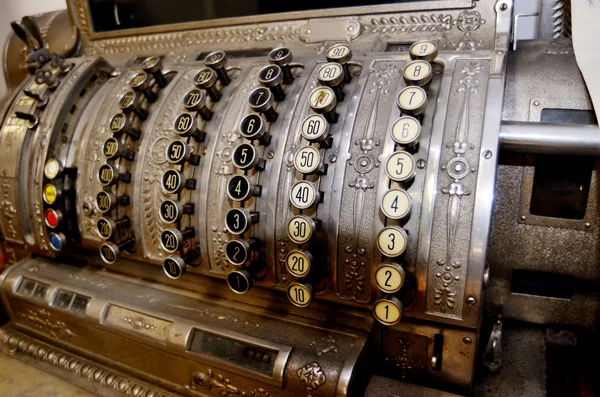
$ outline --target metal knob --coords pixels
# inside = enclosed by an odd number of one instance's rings
[[[101,258],[105,263],[110,264],[114,264],[120,256],[122,252],[130,249],[135,246],[135,240],[129,238],[118,244],[111,242],[106,242],[100,246],[100,254]]]
[[[192,251],[182,258],[182,257],[175,255],[170,256],[164,260],[163,265],[163,269],[168,278],[174,279],[178,279],[185,273],[187,266],[196,259],[197,259],[198,255],[196,251]]]
[[[227,61],[227,57],[224,51],[215,51],[208,54],[205,58],[205,64],[211,68],[214,69],[217,74],[218,78],[221,82],[224,87],[229,84],[231,80],[225,68]]]
[[[96,199],[96,203],[98,208],[101,213],[107,213],[113,210],[118,206],[126,206],[130,204],[130,199],[128,195],[116,196],[113,192],[102,191],[97,194]]]
[[[199,71],[194,77],[194,83],[197,87],[205,89],[207,93],[213,102],[217,102],[221,98],[221,94],[217,88],[216,83],[218,78],[216,72],[212,69],[208,68],[204,68]]]
[[[119,101],[119,106],[122,111],[126,113],[129,112],[133,112],[136,116],[142,120],[146,120],[148,114],[147,110],[143,109],[141,106],[141,97],[137,92],[133,91],[129,91],[122,95]]]
[[[291,71],[291,64],[293,60],[293,55],[290,49],[286,47],[279,47],[272,50],[268,55],[269,62],[280,67],[282,71],[283,75],[283,82],[286,84],[291,84],[293,81],[293,75]]]
[[[337,98],[335,92],[329,87],[317,87],[310,93],[309,102],[310,108],[317,113],[322,114],[329,123],[336,123],[338,119],[338,115],[335,111],[337,103]]]
[[[211,120],[213,113],[206,105],[206,98],[203,92],[199,89],[192,89],[184,96],[183,103],[184,107],[188,110],[197,112],[203,120]]]
[[[227,192],[230,199],[234,201],[242,202],[247,200],[252,197],[260,196],[262,191],[262,186],[258,185],[253,185],[250,181],[248,177],[243,175],[234,175],[228,182]]]
[[[239,235],[243,234],[249,230],[252,225],[258,222],[259,218],[259,212],[251,212],[244,208],[231,208],[227,213],[225,219],[225,224],[226,228],[230,233],[235,235]]]
[[[232,161],[235,167],[242,170],[246,170],[255,169],[260,171],[265,169],[265,160],[260,158],[258,153],[255,147],[250,144],[244,143],[239,145],[234,149],[232,157]]]
[[[113,137],[107,139],[103,145],[103,153],[106,158],[112,160],[117,159],[122,157],[130,161],[134,160],[135,156],[135,152],[128,150],[123,143],[119,140]]]
[[[283,73],[281,68],[277,65],[268,65],[261,69],[258,75],[258,79],[261,85],[267,88],[269,88],[273,95],[275,101],[280,102],[285,99],[285,93],[282,86],[283,80]]]
[[[275,122],[278,118],[278,114],[273,108],[273,104],[274,100],[273,95],[269,89],[262,87],[253,90],[250,94],[248,98],[248,103],[251,109],[256,112],[264,114],[266,119],[271,122]]]
[[[189,227],[182,231],[175,228],[168,229],[163,231],[161,235],[160,243],[162,248],[169,253],[173,253],[181,249],[184,245],[185,241],[195,237],[195,231],[193,227]]]
[[[143,70],[147,73],[152,74],[156,82],[159,87],[163,88],[167,85],[167,81],[165,77],[162,72],[163,65],[161,57],[155,56],[146,58],[141,65]]]
[[[257,140],[262,145],[269,145],[271,140],[271,135],[266,133],[266,128],[265,123],[262,118],[260,114],[256,113],[252,113],[243,118],[239,127],[239,131],[242,136],[247,139],[251,141]]]
[[[194,204],[190,203],[183,205],[178,201],[169,199],[165,199],[161,204],[159,208],[159,215],[162,221],[166,223],[171,224],[178,222],[184,214],[194,214]]]
[[[100,237],[106,240],[112,239],[117,233],[121,229],[127,228],[131,226],[131,222],[129,217],[126,216],[116,221],[109,217],[103,217],[98,220],[96,224],[97,231]]]
[[[124,133],[131,137],[133,140],[137,140],[140,138],[141,132],[133,127],[131,121],[128,116],[123,113],[118,113],[111,118],[109,125],[110,129],[113,134],[118,136]]]
[[[226,244],[225,251],[226,256],[230,263],[235,266],[242,266],[247,262],[253,260],[257,250],[260,245],[260,241],[255,238],[251,238],[247,240],[241,239],[231,240]]]
[[[344,70],[341,65],[337,63],[332,62],[323,65],[319,70],[317,74],[317,77],[321,85],[329,87],[333,90],[335,94],[338,101],[343,101],[344,97],[343,87],[343,83],[345,79],[345,74]]]
[[[344,82],[349,83],[351,80],[351,75],[349,70],[348,63],[352,58],[352,52],[348,45],[342,44],[335,44],[326,51],[326,57],[329,62],[334,62],[339,64],[342,66],[344,73]]]
[[[121,173],[113,166],[109,164],[104,164],[99,168],[98,175],[98,179],[102,186],[112,186],[118,182],[130,183],[131,179],[131,173]]]
[[[152,91],[148,74],[144,72],[139,72],[130,80],[129,84],[132,89],[137,92],[142,93],[147,100],[151,103],[155,102],[158,96]]]
[[[200,161],[200,156],[193,154],[189,145],[183,141],[175,140],[168,145],[166,149],[166,157],[169,162],[177,165],[181,165],[187,162],[193,165],[198,165]]]
[[[190,136],[197,142],[204,142],[206,137],[206,133],[200,130],[195,115],[188,113],[180,113],[176,118],[173,125],[173,129],[178,135],[187,137]]]

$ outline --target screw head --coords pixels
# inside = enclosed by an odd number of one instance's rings
[[[469,337],[464,337],[463,339],[463,343],[468,344],[466,345],[470,345],[472,343],[472,339]]]
[[[477,303],[477,299],[475,297],[471,296],[467,298],[467,301],[466,301],[469,306],[472,306],[476,304]]]

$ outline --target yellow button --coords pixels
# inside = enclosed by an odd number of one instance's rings
[[[47,184],[44,188],[43,195],[43,200],[48,204],[52,204],[56,202],[57,197],[58,193],[56,188],[55,186],[51,184]]]

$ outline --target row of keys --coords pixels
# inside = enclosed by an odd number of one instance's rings
[[[313,113],[307,116],[301,123],[301,136],[309,143],[296,151],[293,161],[294,168],[302,175],[323,175],[327,173],[327,166],[324,162],[324,151],[331,147],[333,139],[330,134],[330,124],[338,122],[337,103],[343,101],[345,97],[343,85],[351,81],[351,77],[348,63],[352,56],[351,48],[341,43],[329,48],[326,53],[328,61],[317,70],[317,78],[321,86],[314,89],[309,95],[308,101]],[[292,185],[289,198],[291,205],[300,210],[300,214],[293,216],[288,222],[287,231],[289,239],[298,245],[309,244],[314,235],[320,230],[321,221],[301,213],[322,201],[322,194],[313,183],[306,180],[299,180]],[[315,292],[315,284],[320,276],[319,269],[314,269],[315,261],[309,247],[298,247],[289,251],[285,260],[287,272],[297,280],[288,285],[287,296],[291,303],[299,307],[307,307],[311,302]]]
[[[431,63],[437,55],[437,46],[431,41],[422,41],[413,44],[409,51],[412,61],[406,64],[402,72],[404,81],[408,85],[398,93],[397,102],[401,115],[392,125],[391,136],[396,145],[396,151],[389,156],[385,163],[385,172],[393,186],[383,194],[380,204],[380,209],[386,219],[397,221],[409,218],[412,207],[412,198],[406,189],[416,172],[416,163],[412,154],[418,152],[421,129],[420,119],[425,108],[427,100],[427,94],[424,88],[432,79],[433,69]],[[378,233],[376,241],[378,249],[384,257],[389,258],[379,265],[375,271],[375,281],[378,288],[384,295],[376,301],[373,311],[375,318],[384,325],[394,325],[402,319],[403,305],[400,299],[393,295],[401,291],[406,279],[406,274],[403,267],[392,259],[401,257],[407,248],[408,238],[407,232],[398,224],[389,224]]]
[[[121,96],[118,102],[120,112],[114,115],[109,122],[109,129],[113,136],[107,139],[103,144],[102,151],[107,162],[98,169],[98,180],[104,189],[96,194],[96,206],[103,215],[96,223],[97,234],[105,241],[99,249],[101,258],[105,263],[111,264],[116,262],[122,252],[133,249],[136,244],[132,237],[120,237],[119,231],[131,228],[131,219],[126,215],[115,219],[111,214],[119,208],[123,208],[131,204],[128,195],[117,196],[118,183],[131,183],[131,173],[121,171],[127,167],[123,161],[134,162],[135,154],[132,143],[140,139],[141,133],[137,126],[147,119],[149,106],[157,100],[157,91],[166,86],[168,81],[162,71],[162,59],[158,57],[148,57],[142,64],[143,71],[139,72],[128,82],[130,89]],[[155,93],[154,86],[158,87]]]
[[[211,109],[211,104],[220,100],[221,94],[217,82],[221,82],[221,87],[229,84],[231,80],[225,67],[227,60],[226,54],[221,51],[216,51],[207,55],[204,60],[207,67],[200,70],[194,75],[193,82],[195,87],[188,91],[183,98],[182,106],[186,111],[179,114],[175,119],[173,125],[173,131],[180,138],[170,142],[166,149],[166,156],[167,162],[182,169],[169,169],[164,172],[161,181],[161,186],[164,193],[178,195],[185,189],[196,190],[196,179],[185,178],[183,167],[187,164],[197,167],[200,163],[200,156],[196,154],[192,148],[190,138],[199,144],[206,140],[206,134],[200,126],[199,117],[204,123],[212,119],[213,113]],[[164,199],[161,204],[158,213],[161,221],[171,227],[162,232],[160,240],[160,247],[170,255],[163,261],[163,269],[168,278],[179,279],[185,272],[188,266],[196,266],[193,262],[200,256],[195,248],[185,249],[186,242],[195,238],[196,234],[194,228],[189,226],[180,231],[179,224],[183,216],[193,214],[195,209],[192,203],[183,204],[177,199]]]
[[[228,261],[238,268],[230,273],[227,278],[229,287],[236,293],[241,294],[247,292],[252,286],[253,280],[262,269],[258,262],[254,263],[260,247],[259,239],[252,237],[243,239],[243,235],[249,232],[252,225],[259,221],[260,214],[244,208],[244,203],[253,196],[260,196],[262,189],[259,185],[253,185],[246,174],[252,170],[260,171],[264,170],[266,163],[264,159],[260,158],[258,146],[266,146],[270,144],[272,137],[268,134],[269,124],[277,121],[279,115],[275,109],[275,104],[284,101],[286,96],[285,86],[290,84],[295,80],[291,70],[298,65],[292,64],[293,57],[289,48],[281,47],[271,51],[268,56],[269,64],[261,69],[258,74],[258,80],[261,86],[253,90],[248,97],[248,105],[252,112],[243,118],[238,129],[241,136],[249,141],[241,144],[234,148],[232,156],[233,165],[239,170],[244,172],[244,175],[234,175],[228,182],[227,194],[233,202],[239,203],[239,207],[231,208],[227,213],[225,219],[225,226],[228,232],[238,238],[229,241],[226,246],[225,253]]]

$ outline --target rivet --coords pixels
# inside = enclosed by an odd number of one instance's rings
[[[472,339],[469,337],[464,337],[463,339],[463,343],[468,344],[466,345],[470,345],[472,343]]]
[[[476,304],[477,303],[477,299],[475,297],[471,296],[467,298],[467,301],[466,301],[469,306],[472,306]]]
[[[526,216],[522,215],[520,218],[521,221],[525,221],[526,220]]]
[[[533,104],[535,105],[533,106],[539,106],[540,104],[540,102],[536,100],[536,102],[535,100]]]
[[[591,226],[592,225],[588,222],[584,224],[586,225],[585,226],[586,228],[590,228]]]
[[[486,159],[490,159],[491,158],[493,154],[491,150],[485,150],[483,153],[483,157]]]

